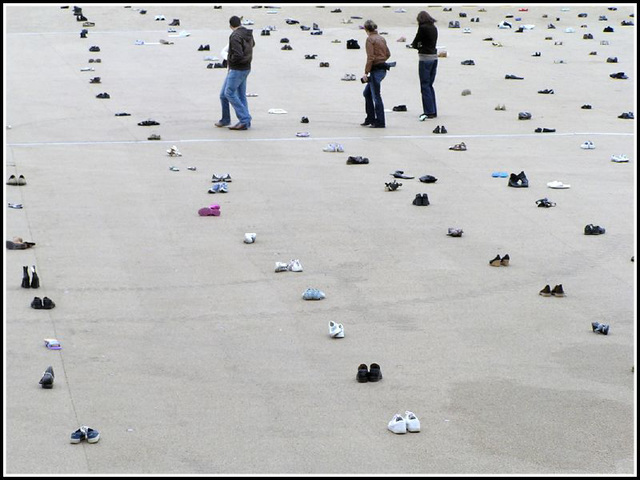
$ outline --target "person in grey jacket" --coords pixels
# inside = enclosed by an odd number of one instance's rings
[[[438,36],[438,31],[435,25],[436,20],[425,11],[421,11],[417,16],[417,21],[419,25],[418,30],[411,46],[418,50],[419,64],[419,74],[421,90],[423,113],[419,118],[420,121],[437,117],[437,108],[435,92],[433,85],[436,77],[438,61],[436,48]]]
[[[232,32],[229,38],[228,54],[227,59],[228,72],[220,92],[220,98],[222,109],[222,118],[215,123],[215,127],[223,127],[231,124],[230,109],[230,103],[234,109],[239,122],[228,128],[231,130],[246,130],[251,127],[252,118],[249,112],[246,96],[246,88],[247,78],[251,70],[252,53],[255,43],[252,30],[248,29],[241,25],[241,19],[237,16],[232,16],[229,21]]]

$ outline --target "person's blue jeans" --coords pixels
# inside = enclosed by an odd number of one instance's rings
[[[220,98],[222,109],[222,117],[219,122],[226,125],[231,124],[230,105],[234,108],[238,121],[250,127],[252,118],[249,112],[246,95],[246,86],[247,80],[250,70],[237,70],[229,69],[226,77],[220,92]]]
[[[387,72],[386,69],[375,69],[370,72],[369,79],[362,94],[365,98],[365,106],[366,116],[365,123],[384,127],[385,125],[384,105],[381,96],[381,82],[385,77]]]
[[[433,86],[436,77],[438,61],[439,60],[436,59],[432,60],[423,60],[419,61],[419,74],[421,89],[423,113],[429,115],[437,115],[437,109],[435,92]]]

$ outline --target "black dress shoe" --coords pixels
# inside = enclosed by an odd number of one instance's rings
[[[53,387],[54,379],[54,374],[52,366],[49,366],[45,371],[42,377],[39,382],[42,386],[42,388],[50,389]]]
[[[42,309],[43,307],[43,303],[41,298],[39,297],[34,297],[34,298],[31,304],[31,308],[38,309]]]
[[[442,127],[441,125],[440,133],[443,134],[449,133],[448,132],[445,127],[444,124]]]
[[[416,194],[416,196],[413,201],[412,204],[418,206],[422,206],[423,204],[422,198],[422,194]]]
[[[30,288],[30,281],[28,271],[28,266],[23,266],[23,276],[21,286],[23,288]]]
[[[368,382],[368,372],[366,364],[360,364],[358,368],[357,374],[356,378],[359,383],[364,383]]]
[[[55,303],[49,298],[48,297],[44,297],[42,301],[42,308],[45,309],[51,309],[55,307]]]
[[[441,130],[439,124],[433,131],[433,133],[439,134],[440,132],[441,134]]]
[[[369,382],[376,382],[382,379],[382,372],[381,374],[380,366],[376,363],[372,363],[369,368],[368,379]]]

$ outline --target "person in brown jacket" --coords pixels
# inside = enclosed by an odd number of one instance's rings
[[[367,84],[362,94],[365,98],[365,106],[366,116],[365,121],[360,125],[374,128],[385,128],[386,124],[385,122],[384,107],[381,95],[381,82],[385,78],[389,65],[385,62],[391,55],[384,38],[377,33],[377,25],[371,20],[367,20],[364,24],[364,28],[368,36],[365,44],[367,59],[364,72],[365,74],[362,78],[362,82]]]

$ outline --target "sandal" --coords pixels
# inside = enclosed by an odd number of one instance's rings
[[[450,150],[459,151],[466,151],[467,149],[466,144],[463,142],[459,143],[461,144],[457,144],[451,147],[449,147]]]
[[[389,174],[396,178],[407,179],[411,179],[416,178],[413,176],[405,175],[403,171],[398,170],[393,173]]]

